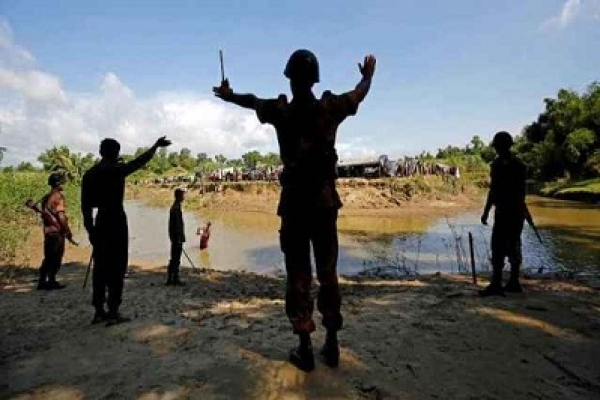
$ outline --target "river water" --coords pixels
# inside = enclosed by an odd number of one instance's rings
[[[429,218],[425,216],[414,216],[398,218],[354,217],[339,217],[340,251],[338,269],[341,274],[357,274],[375,270],[405,274],[449,273],[470,271],[468,232],[473,236],[475,263],[478,271],[489,271],[489,239],[492,229],[479,223],[480,209],[441,218]],[[280,273],[284,271],[283,256],[279,248],[278,234],[279,220],[275,215],[261,213],[243,212],[211,213],[198,216],[184,212],[187,240],[185,250],[196,267],[244,270],[265,273]],[[600,271],[600,206],[595,205],[530,197],[527,202],[544,242],[539,242],[532,229],[526,225],[522,237],[523,243],[524,269],[535,272],[566,271]],[[130,258],[166,264],[169,256],[169,244],[167,232],[168,210],[149,207],[137,202],[126,202],[130,230]],[[200,252],[196,229],[209,219],[213,224],[209,250]],[[190,262],[183,256],[182,265],[189,266]]]

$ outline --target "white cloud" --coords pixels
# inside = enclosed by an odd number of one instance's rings
[[[600,0],[566,0],[561,9],[558,15],[552,17],[542,23],[542,28],[551,28],[549,27],[564,29],[579,19],[590,19],[600,20]]]
[[[8,24],[0,19],[0,145],[8,148],[1,165],[17,164],[22,161],[34,162],[40,153],[53,146],[68,145],[72,151],[97,153],[100,140],[109,136],[121,142],[123,152],[130,153],[139,147],[151,145],[158,137],[165,135],[174,142],[168,151],[177,151],[185,146],[194,154],[202,152],[211,155],[222,153],[230,158],[239,156],[247,151],[256,149],[262,152],[278,151],[274,128],[259,123],[254,113],[225,103],[211,96],[197,94],[169,92],[140,98],[113,72],[107,72],[98,89],[87,93],[70,92],[64,89],[58,77],[40,70],[33,57],[24,49],[15,44]],[[345,156],[365,154],[360,142],[340,143],[340,152]]]

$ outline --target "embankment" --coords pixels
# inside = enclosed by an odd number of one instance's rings
[[[441,215],[450,211],[459,211],[472,208],[480,205],[483,185],[480,181],[446,179],[435,176],[419,177],[410,178],[382,179],[340,179],[337,183],[337,188],[344,205],[340,215],[364,215],[385,217],[409,212],[434,213],[438,211]],[[186,204],[188,210],[198,209],[248,211],[254,212],[275,213],[281,188],[277,182],[228,182],[220,184],[209,183],[205,184],[197,184],[189,188]],[[128,190],[129,198],[143,201],[154,206],[168,206],[172,201],[172,190],[177,185],[163,185],[139,186],[129,185]]]

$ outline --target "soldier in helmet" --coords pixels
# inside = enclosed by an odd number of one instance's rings
[[[40,208],[43,214],[44,246],[44,259],[40,268],[40,275],[37,290],[49,290],[62,289],[66,286],[61,284],[56,280],[56,276],[60,268],[65,249],[65,238],[71,242],[73,239],[66,215],[66,207],[62,185],[65,179],[64,174],[57,172],[50,174],[48,180],[48,184],[51,188],[50,192],[41,199],[40,204]]]
[[[492,265],[493,270],[490,285],[480,292],[481,296],[502,295],[506,292],[521,293],[522,289],[519,280],[520,267],[522,262],[521,245],[521,235],[524,225],[526,210],[525,200],[526,190],[526,166],[512,154],[510,150],[513,144],[513,139],[509,133],[502,131],[493,136],[492,146],[498,155],[491,165],[491,177],[490,188],[481,221],[486,226],[491,206],[495,207],[494,223],[491,237]],[[506,286],[502,288],[502,274],[505,258],[508,258],[510,265],[510,277]]]
[[[90,242],[93,246],[94,267],[93,276],[93,298],[92,302],[95,312],[92,323],[106,321],[108,326],[130,320],[119,313],[123,288],[123,284],[128,262],[128,227],[127,220],[123,205],[126,177],[141,168],[151,160],[158,148],[169,146],[171,142],[164,137],[160,137],[150,149],[131,161],[125,162],[119,157],[120,145],[115,139],[104,139],[100,145],[101,161],[86,172],[83,176],[81,190],[81,207],[84,223]],[[108,290],[108,313],[104,307],[107,288]],[[94,221],[93,208],[97,208],[97,214]]]
[[[338,254],[337,219],[339,209],[342,205],[335,186],[337,157],[335,143],[338,126],[348,117],[356,114],[358,107],[369,91],[376,64],[375,56],[368,55],[359,67],[362,78],[355,89],[338,96],[326,90],[319,99],[313,94],[312,86],[319,81],[319,66],[315,55],[307,50],[297,50],[291,55],[283,73],[290,81],[290,86],[293,97],[290,102],[284,93],[273,99],[260,99],[251,94],[235,94],[226,80],[213,90],[216,96],[224,100],[256,111],[259,122],[272,124],[276,129],[283,169],[280,178],[282,189],[277,212],[281,219],[280,244],[284,256],[287,274],[286,310],[295,334],[299,334],[299,346],[290,351],[290,361],[305,372],[314,369],[314,359],[310,335],[316,328],[312,315],[314,307],[310,292],[312,277],[310,254],[311,243],[314,252],[317,274],[320,285],[317,306],[322,316],[322,323],[327,331],[326,340],[321,353],[326,364],[331,367],[337,366],[339,361],[339,350],[337,332],[342,327],[341,296],[336,269]]]

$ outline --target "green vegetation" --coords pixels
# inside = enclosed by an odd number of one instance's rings
[[[541,194],[567,200],[580,200],[597,202],[600,201],[600,178],[594,178],[573,183],[567,180],[562,180],[548,184],[541,190]]]
[[[545,110],[539,115],[537,120],[524,128],[522,134],[516,142],[515,150],[528,167],[530,176],[538,181],[547,182],[563,178],[573,181],[600,176],[600,83],[594,82],[581,94],[571,90],[563,89],[559,91],[556,99],[545,99]]]
[[[26,200],[30,198],[37,202],[49,189],[47,182],[47,174],[43,174],[39,173],[6,173],[0,174],[0,219],[2,223],[0,227],[0,260],[12,262],[17,254],[16,250],[21,245],[26,242],[33,226],[40,221],[39,217],[32,211],[25,207]],[[76,227],[79,220],[79,189],[77,185],[71,183],[64,186],[67,203],[67,213],[72,227]]]

